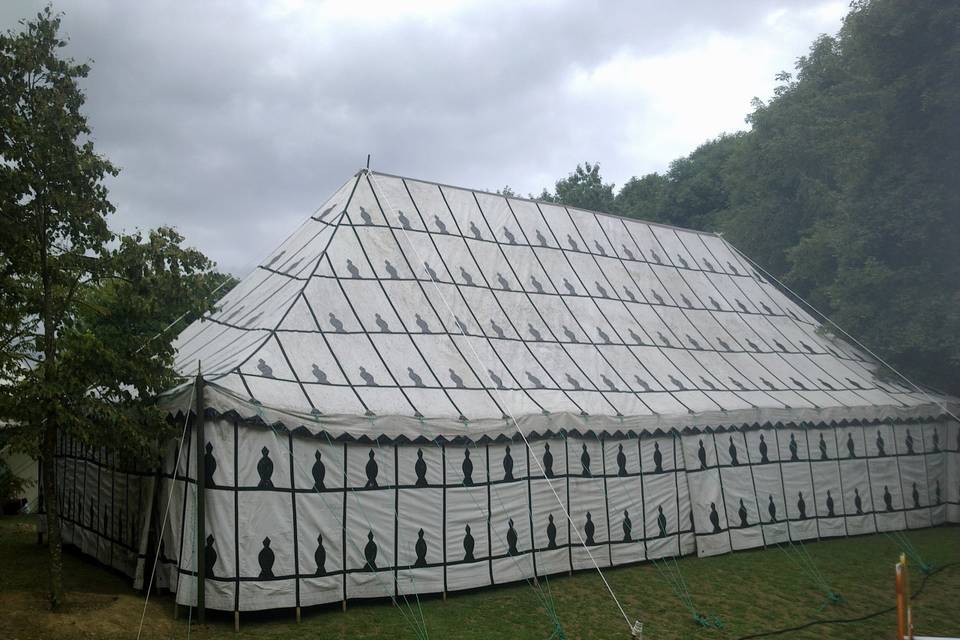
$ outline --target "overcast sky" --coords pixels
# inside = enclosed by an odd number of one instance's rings
[[[432,0],[163,2],[158,0],[58,0],[71,56],[94,63],[86,85],[88,114],[98,150],[123,170],[110,184],[116,229],[173,225],[226,270],[242,277],[372,155],[373,169],[468,187],[494,189],[507,185],[524,194],[550,186],[584,160],[600,162],[605,179],[620,185],[631,176],[664,170],[670,161],[718,134],[743,129],[752,97],[769,97],[777,71],[790,70],[818,34],[838,31],[847,1],[694,0],[672,3],[638,0],[598,3],[581,0]],[[44,2],[5,0],[0,3],[0,24],[6,29],[43,6]]]

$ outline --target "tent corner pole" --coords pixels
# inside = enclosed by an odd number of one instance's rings
[[[196,439],[195,455],[197,491],[196,518],[196,564],[197,578],[196,601],[198,617],[198,623],[205,624],[205,543],[206,539],[205,524],[205,500],[206,482],[204,464],[204,425],[205,421],[204,392],[204,383],[199,361],[195,392],[196,403],[194,420]]]
[[[240,620],[239,611],[235,609],[234,614],[234,629],[235,633],[239,633],[240,629]]]

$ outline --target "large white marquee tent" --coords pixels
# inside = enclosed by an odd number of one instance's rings
[[[160,471],[125,466],[108,454],[64,441],[58,463],[66,540],[143,581],[150,571],[151,531],[160,534],[158,584],[175,591],[180,604],[197,604],[199,583],[205,607],[235,611],[312,605],[358,598],[456,591],[574,570],[687,554],[710,555],[775,543],[960,523],[960,439],[955,400],[880,377],[875,360],[830,333],[719,236],[362,170],[353,177],[251,274],[177,338],[178,369],[189,381],[163,399],[187,437],[170,442]]]

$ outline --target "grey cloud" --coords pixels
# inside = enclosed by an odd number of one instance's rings
[[[508,183],[524,192],[546,187],[581,160],[601,160],[606,168],[619,161],[618,105],[566,100],[562,89],[575,70],[589,70],[618,54],[652,55],[684,47],[711,32],[734,36],[759,29],[772,4],[761,0],[731,3],[695,1],[676,8],[656,2],[591,3],[571,0],[536,6],[513,2],[492,10],[485,3],[441,19],[344,22],[330,28],[296,16],[267,16],[257,2],[171,3],[150,0],[119,2],[58,2],[74,58],[95,60],[86,88],[90,118],[99,150],[123,169],[110,186],[117,209],[114,227],[173,225],[228,270],[242,275],[373,154],[374,168],[468,186],[494,188]],[[0,6],[0,20],[6,25],[41,8],[42,3],[17,1]],[[615,172],[625,177],[651,168],[619,166]],[[805,2],[776,3],[776,7],[805,6]],[[663,167],[676,154],[671,150],[661,159]]]

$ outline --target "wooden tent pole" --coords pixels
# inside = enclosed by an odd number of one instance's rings
[[[205,522],[205,498],[206,482],[204,463],[204,420],[203,380],[199,361],[195,393],[196,401],[194,427],[196,436],[195,461],[197,492],[196,517],[196,562],[197,578],[196,601],[198,617],[198,623],[205,624],[205,545],[206,541]]]
[[[896,571],[895,575],[897,620],[897,640],[904,640],[906,633],[906,600],[905,596],[906,578],[906,557],[901,553],[900,562],[895,566]]]

